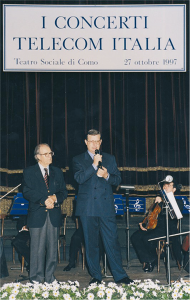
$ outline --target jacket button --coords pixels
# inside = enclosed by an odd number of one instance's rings
[[[93,198],[96,199],[96,197]]]
[[[44,211],[47,212],[47,210]]]

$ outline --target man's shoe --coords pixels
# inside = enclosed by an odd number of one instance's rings
[[[35,284],[43,284],[45,282],[41,282],[29,279],[30,283]]]
[[[59,281],[55,278],[53,282],[51,283],[55,283],[60,284],[60,281]]]
[[[155,264],[153,261],[152,263],[150,262],[148,263],[146,263],[144,268],[144,272],[148,273],[146,272],[152,272],[154,269]]]
[[[149,268],[149,263],[145,263],[144,267],[143,268],[144,272],[148,272]]]
[[[101,281],[99,279],[93,278],[92,279],[89,283],[89,285],[94,283],[99,284],[101,284]]]
[[[75,264],[69,264],[62,270],[65,271],[70,271],[72,269],[70,268],[75,268]]]
[[[128,277],[124,277],[124,278],[118,281],[115,282],[118,284],[129,284],[135,282]]]
[[[148,272],[152,272],[154,269],[154,265],[155,267],[154,263],[149,263],[149,268]]]

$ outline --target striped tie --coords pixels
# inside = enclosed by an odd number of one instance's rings
[[[48,177],[48,172],[47,168],[44,168],[45,173],[44,178],[44,179],[47,189],[49,188]]]

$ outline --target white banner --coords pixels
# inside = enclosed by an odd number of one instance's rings
[[[119,72],[142,71],[186,71],[186,5],[107,5],[103,6],[97,5],[93,6],[87,5],[4,5],[3,15],[4,33],[4,47],[3,67],[4,71],[41,71],[68,71],[72,72],[77,71]]]

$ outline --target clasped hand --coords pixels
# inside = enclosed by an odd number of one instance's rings
[[[55,205],[56,199],[57,199],[55,195],[51,195],[50,197],[49,195],[45,202],[46,208],[49,209],[53,209],[54,207],[54,203]]]

